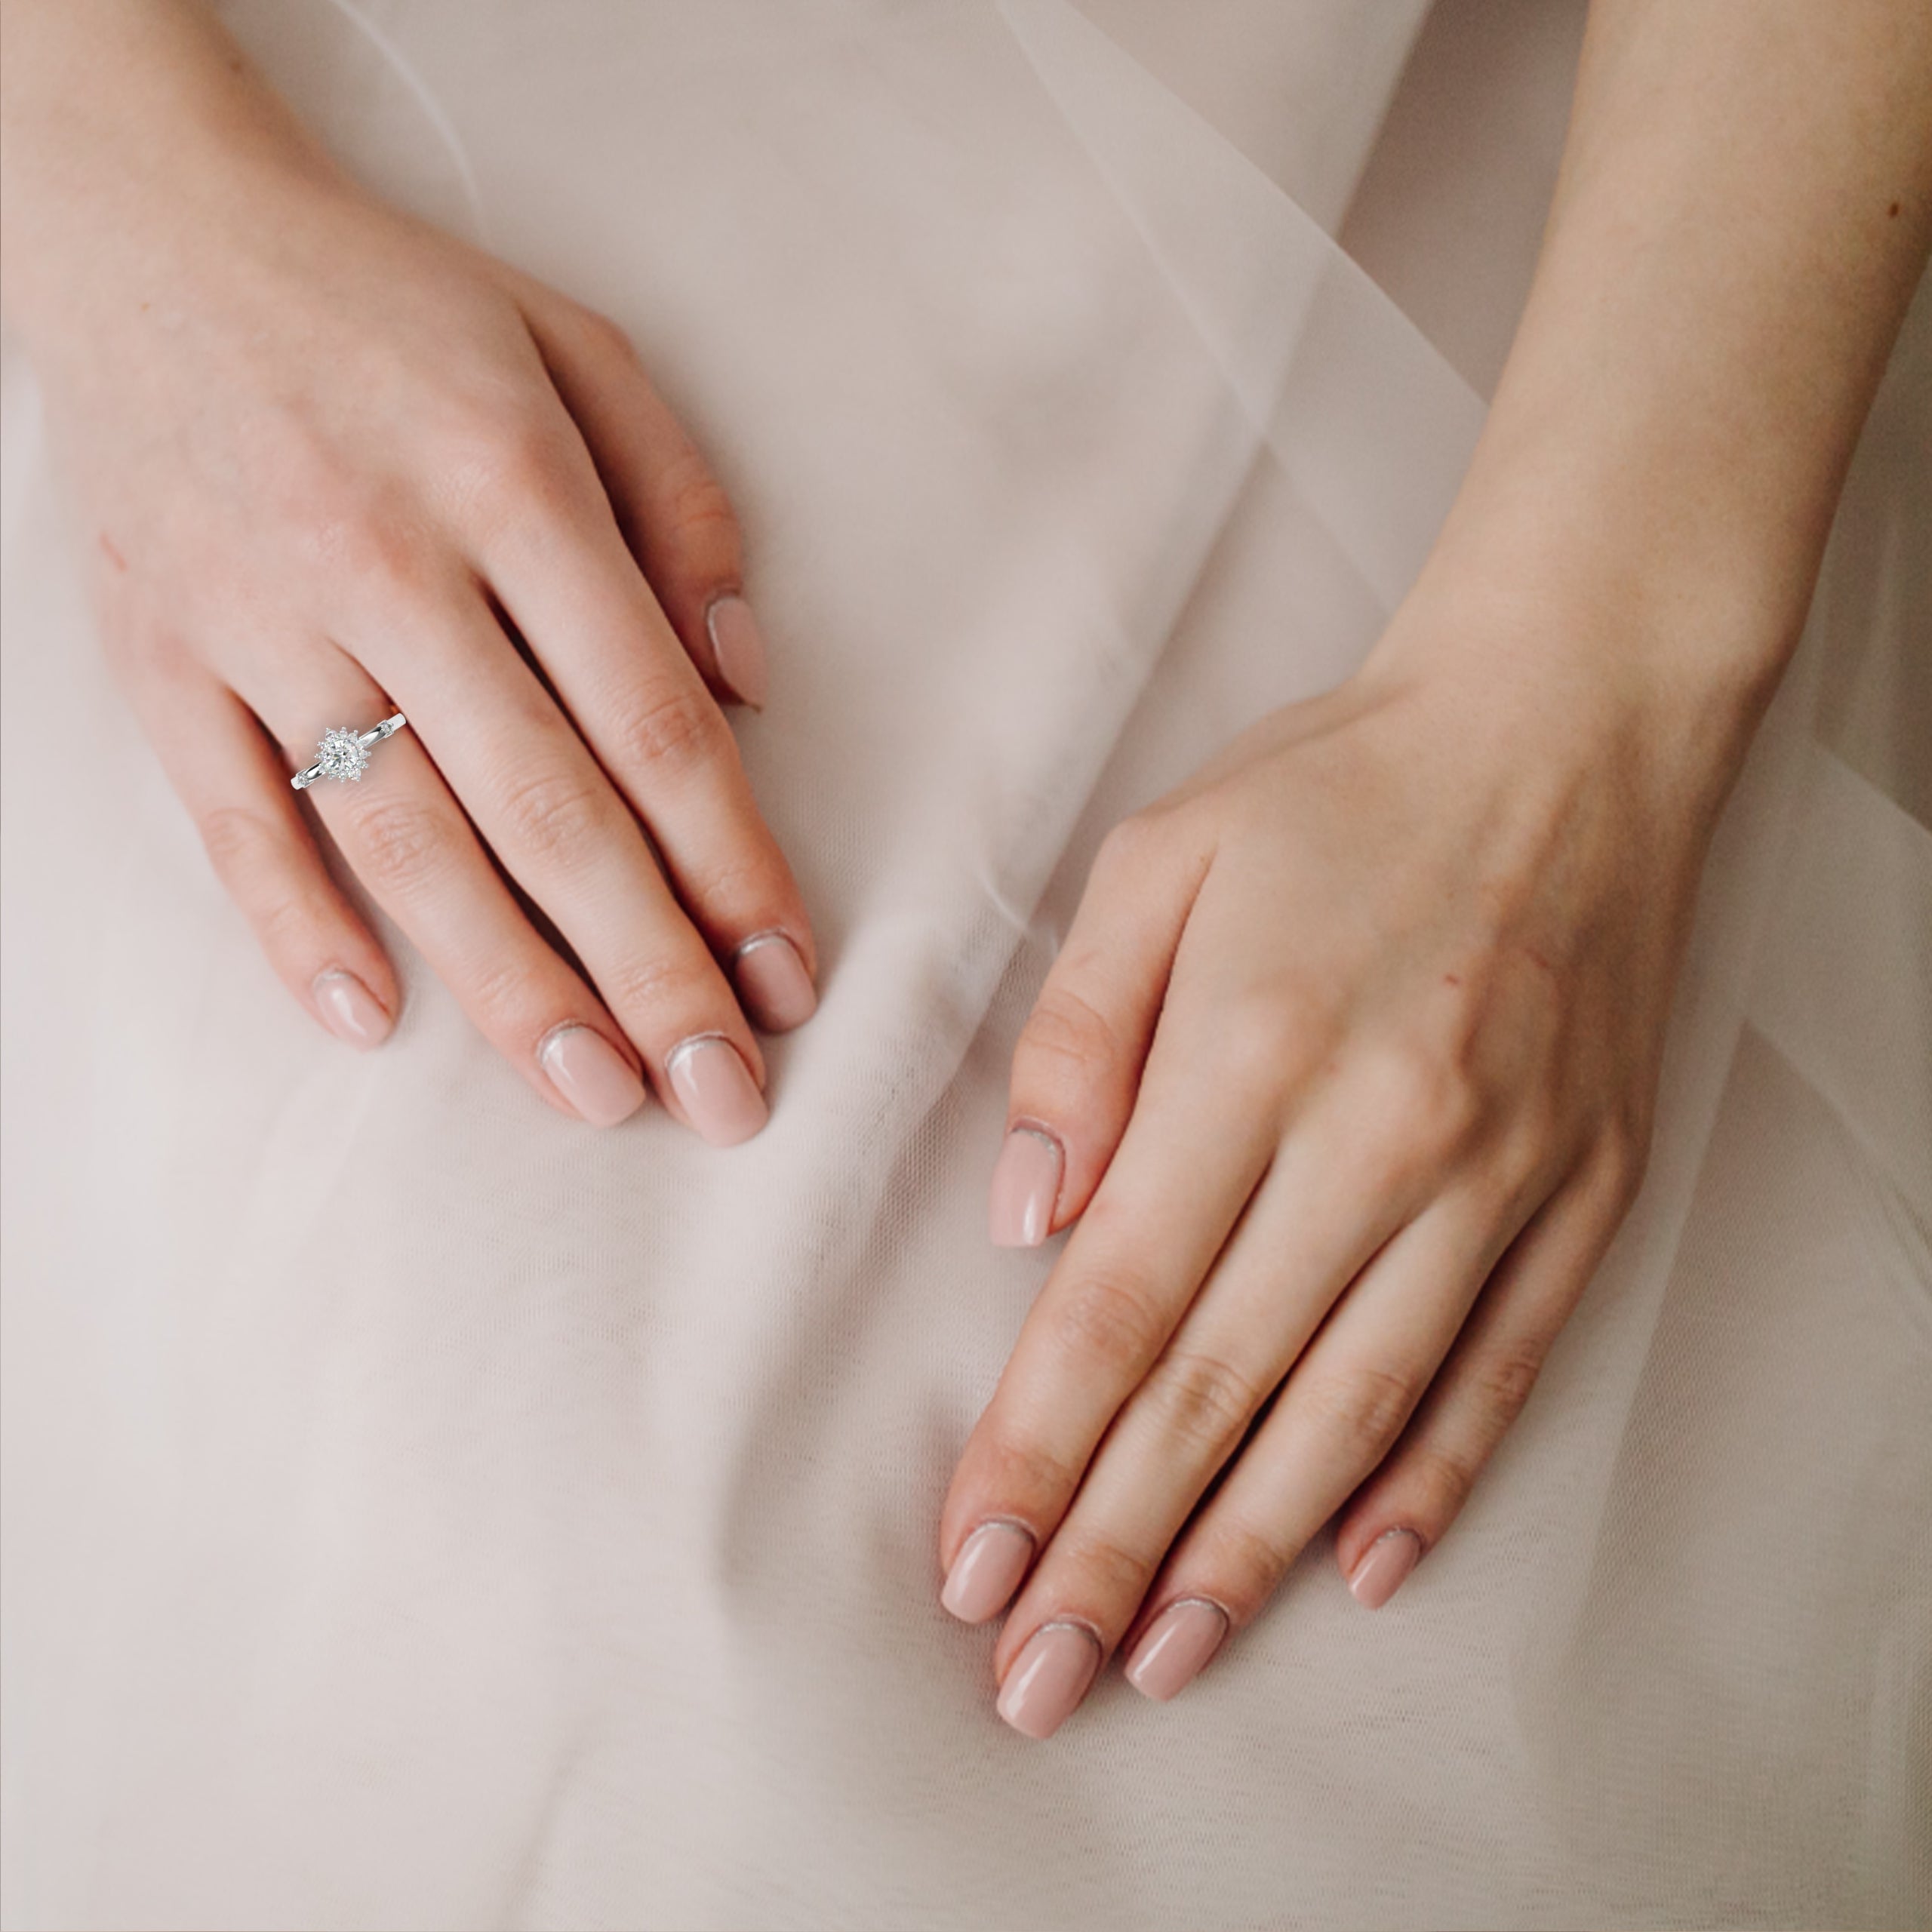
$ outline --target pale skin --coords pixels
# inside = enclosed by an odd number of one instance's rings
[[[1449,1529],[1628,1208],[1643,1172],[1665,1020],[1710,832],[1799,630],[1848,456],[1932,236],[1932,13],[1918,2],[1595,0],[1564,162],[1533,293],[1474,463],[1429,562],[1361,671],[1333,692],[1259,720],[1186,784],[1124,822],[1108,838],[1014,1057],[1008,1121],[1054,1158],[1029,1238],[1072,1229],[957,1467],[938,1526],[948,1606],[975,1622],[1005,1612],[993,1660],[1001,1715],[1029,1737],[1050,1735],[1116,1654],[1149,1696],[1171,1697],[1247,1624],[1325,1523],[1358,1596],[1377,1606]],[[537,1054],[561,1022],[590,1029],[688,1121],[665,1060],[680,1040],[719,1033],[761,1088],[764,1068],[728,968],[745,937],[783,932],[806,980],[777,1023],[804,1018],[817,961],[798,889],[753,801],[718,704],[735,694],[703,618],[745,568],[724,497],[614,331],[561,295],[377,205],[346,183],[202,17],[167,0],[6,0],[4,116],[8,315],[28,340],[94,550],[109,657],[273,966],[314,1014],[330,971],[351,973],[392,1019],[394,974],[326,870],[287,783],[323,724],[410,712],[358,787],[320,786],[315,807],[347,860],[494,1042],[551,1105],[574,1110]],[[583,962],[580,974],[505,890],[458,807]],[[546,672],[553,700],[504,636],[500,607]]]
[[[373,934],[328,875],[289,781],[331,724],[365,730],[398,707],[409,720],[355,783],[324,782],[306,795],[351,868],[512,1066],[557,1109],[611,1125],[642,1103],[645,1089],[711,1140],[739,1140],[763,1121],[765,1066],[749,1018],[777,1029],[810,1014],[817,955],[792,872],[760,814],[721,703],[763,694],[761,648],[743,589],[743,545],[727,497],[614,325],[512,269],[388,208],[349,181],[200,10],[160,0],[9,0],[4,12],[7,302],[40,371],[54,442],[88,526],[95,599],[111,663],[226,884],[289,990],[322,1023],[361,1047],[385,1037],[399,1005],[396,976]],[[697,1091],[670,1077],[680,1043],[709,1041]],[[492,854],[577,957],[551,943],[491,863]]]

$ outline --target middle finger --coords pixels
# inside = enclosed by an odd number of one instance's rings
[[[470,586],[414,605],[391,638],[366,650],[346,640],[405,712],[478,830],[509,872],[554,921],[644,1060],[652,1086],[666,1108],[715,1145],[731,1145],[756,1132],[766,1118],[762,1054],[712,953],[674,897],[638,823],[563,713]],[[404,651],[394,638],[406,632],[413,648]]]

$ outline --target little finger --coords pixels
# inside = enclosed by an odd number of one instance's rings
[[[271,967],[296,998],[331,1032],[359,1049],[377,1045],[392,1030],[400,994],[393,968],[377,941],[328,872],[274,746],[258,720],[233,693],[195,663],[183,661],[178,669],[134,672],[123,684],[172,786],[186,805],[221,882],[251,926]]]
[[[1606,1251],[1635,1188],[1630,1166],[1611,1154],[1589,1164],[1543,1207],[1498,1265],[1398,1443],[1348,1505],[1337,1531],[1336,1556],[1355,1595],[1369,1608],[1380,1607],[1458,1516],[1481,1472],[1526,1404],[1546,1357]]]

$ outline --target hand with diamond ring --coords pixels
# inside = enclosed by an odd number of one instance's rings
[[[1025,1245],[1072,1226],[956,1469],[938,1525],[942,1603],[968,1623],[1007,1613],[992,1657],[1000,1716],[1035,1739],[1065,1721],[1116,1650],[1135,1688],[1170,1699],[1252,1621],[1325,1522],[1357,1599],[1380,1608],[1454,1521],[1631,1203],[1645,1158],[1671,990],[1715,818],[1801,625],[1845,464],[1932,238],[1932,14],[1916,0],[1774,0],[1746,11],[1595,0],[1564,162],[1533,292],[1474,462],[1427,567],[1356,677],[1254,724],[1195,777],[1112,832],[1018,1044],[991,1207],[995,1239]]]
[[[321,152],[209,18],[171,0],[8,0],[3,102],[8,314],[35,361],[54,447],[78,494],[109,660],[224,882],[289,991],[323,1024],[357,1047],[375,1045],[395,1023],[398,981],[380,945],[328,870],[301,801],[485,1035],[553,1108],[603,1125],[629,1115],[651,1086],[670,1112],[717,1144],[744,1140],[765,1120],[764,1065],[752,1027],[789,1028],[814,1009],[814,939],[793,874],[756,804],[721,703],[762,701],[765,656],[744,589],[741,539],[725,495],[616,327],[550,288],[371,198]],[[362,734],[397,710],[408,722],[357,771],[292,789],[327,729]]]

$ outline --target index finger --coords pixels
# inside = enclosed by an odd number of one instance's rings
[[[1134,1114],[1113,1162],[1029,1314],[992,1398],[970,1435],[941,1512],[941,1561],[949,1577],[943,1601],[954,1614],[974,1623],[996,1614],[1066,1513],[1102,1435],[1158,1356],[1200,1287],[1270,1161],[1276,1143],[1275,1106],[1253,1078],[1233,1084],[1211,1078],[1168,1038],[1156,1035]],[[970,1553],[964,1548],[982,1527],[998,1520],[1023,1529],[1030,1548],[988,1535]],[[1001,1551],[990,1564],[980,1552]]]

